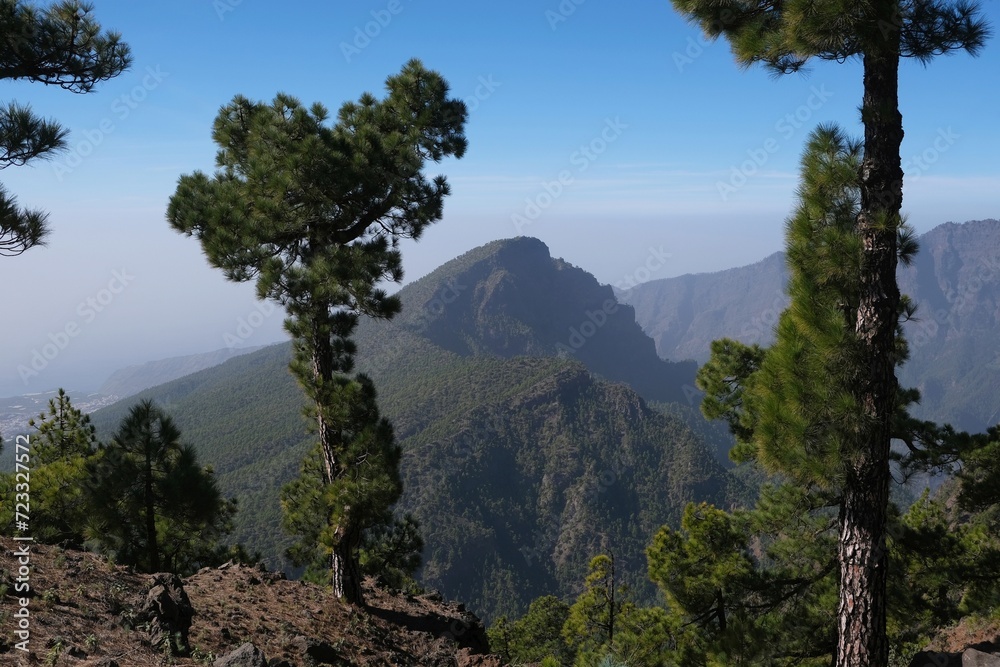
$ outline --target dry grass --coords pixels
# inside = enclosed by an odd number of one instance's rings
[[[990,647],[1000,647],[1000,618],[989,619],[977,618],[965,618],[955,626],[940,630],[928,646],[928,650],[952,653],[959,653],[967,648],[973,647],[988,651]]]
[[[286,659],[291,665],[306,665],[301,636],[331,646],[347,665],[500,665],[495,658],[479,655],[487,650],[479,621],[459,605],[442,602],[434,595],[412,597],[385,592],[366,582],[366,608],[351,607],[333,599],[329,591],[311,584],[283,579],[280,575],[242,566],[207,569],[183,581],[195,613],[189,637],[190,655],[173,657],[150,646],[148,629],[136,620],[152,578],[111,564],[94,554],[34,544],[31,556],[30,641],[28,653],[15,649],[17,598],[13,585],[17,560],[10,555],[16,547],[12,539],[0,538],[4,558],[0,563],[0,591],[5,592],[0,609],[0,665],[98,665],[112,658],[122,667],[207,665],[246,642],[252,642],[270,658]]]

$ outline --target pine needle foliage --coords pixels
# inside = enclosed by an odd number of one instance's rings
[[[317,536],[331,551],[331,573],[335,594],[351,602],[362,602],[358,551],[365,529],[384,520],[401,491],[397,469],[399,456],[389,424],[379,416],[373,386],[365,376],[352,376],[355,348],[352,338],[361,315],[388,319],[400,310],[400,301],[378,286],[385,280],[402,280],[400,239],[418,239],[427,226],[442,218],[444,198],[451,192],[444,175],[428,179],[422,172],[425,162],[463,156],[467,144],[463,131],[467,111],[462,101],[449,98],[446,80],[414,59],[386,81],[387,96],[381,100],[369,93],[341,106],[334,123],[326,107],[317,103],[307,108],[292,96],[279,93],[269,105],[239,96],[219,111],[212,134],[218,149],[214,176],[198,172],[181,177],[166,214],[175,230],[198,238],[209,261],[233,281],[255,280],[259,299],[272,298],[287,309],[286,329],[293,338],[292,370],[310,401],[306,415],[318,435],[323,485],[320,499],[306,495],[326,508],[329,525]]]
[[[706,538],[705,521],[684,524],[685,535],[663,529],[650,549],[651,574],[672,599],[696,621],[720,617],[727,606],[683,593],[710,574],[709,564],[744,557],[751,566],[719,578],[733,594],[733,612],[755,608],[759,611],[732,641],[743,641],[739,653],[758,664],[794,664],[796,658],[824,661],[837,654],[835,637],[812,642],[839,626],[831,611],[838,569],[836,530],[843,530],[844,499],[858,460],[866,457],[859,435],[865,417],[853,389],[862,352],[856,327],[864,249],[855,227],[860,205],[861,146],[834,126],[821,126],[811,133],[803,158],[797,208],[786,224],[789,306],[776,324],[774,345],[766,349],[729,340],[714,342],[712,360],[699,371],[698,385],[708,393],[701,409],[708,418],[726,418],[739,442],[732,452],[736,460],[756,462],[780,483],[765,488],[755,509],[730,515],[702,508],[701,515],[733,530],[727,542],[715,544],[712,559],[687,554]],[[945,521],[926,498],[903,517],[891,504],[880,558],[886,558],[889,588],[896,594],[905,586],[911,591],[885,602],[891,641],[897,653],[938,625],[953,620],[982,573],[997,571],[997,540],[976,540],[981,532],[966,521]],[[913,471],[949,471],[959,473],[958,503],[982,514],[998,496],[983,484],[996,479],[996,465],[988,456],[996,450],[996,430],[974,436],[910,417],[908,409],[920,396],[914,389],[900,390],[891,434],[900,444],[892,456],[904,481]],[[908,354],[900,323],[915,314],[910,301],[901,297],[894,323],[895,364],[902,364]],[[917,248],[911,230],[904,224],[896,229],[898,261],[909,262]],[[928,558],[952,585],[947,595],[933,591],[934,576],[912,578]],[[773,592],[782,590],[781,582],[793,582],[794,596],[770,607]],[[682,568],[663,566],[672,559],[693,564],[695,575],[681,576]],[[727,634],[720,628],[708,632],[710,648],[724,641]],[[745,640],[747,627],[757,636],[772,638],[762,646]],[[976,555],[961,553],[960,542]]]
[[[215,564],[222,552],[217,541],[231,530],[236,503],[223,498],[216,485],[211,469],[199,466],[195,449],[181,441],[181,433],[171,418],[149,400],[136,404],[121,423],[112,441],[103,447],[100,456],[88,462],[87,507],[89,513],[88,536],[99,548],[119,562],[149,573],[167,571],[188,575],[203,566]]]
[[[70,397],[60,387],[56,397],[49,400],[48,411],[29,421],[29,426],[36,431],[30,437],[30,450],[32,454],[31,487],[32,510],[31,515],[32,532],[35,539],[45,543],[59,543],[79,548],[83,545],[87,513],[84,495],[86,480],[86,464],[97,455],[98,443],[94,426],[90,422],[90,418],[72,405]]]
[[[18,80],[57,86],[74,93],[90,93],[97,84],[122,74],[131,64],[130,49],[117,32],[103,30],[93,15],[93,7],[90,3],[68,0],[44,7],[20,0],[3,0],[0,4],[0,80]],[[0,109],[0,169],[23,165],[37,158],[47,158],[66,148],[68,132],[55,121],[39,117],[27,106],[12,102]],[[37,245],[43,245],[48,232],[46,212],[19,207],[16,198],[0,186],[0,255],[18,255]]]
[[[899,256],[903,178],[900,156],[903,128],[898,99],[900,59],[910,57],[926,64],[936,55],[960,51],[978,54],[990,33],[976,2],[954,0],[672,0],[675,7],[711,36],[726,36],[738,63],[745,67],[760,63],[777,75],[799,71],[814,59],[842,62],[857,58],[863,66],[863,92],[860,110],[865,135],[858,181],[859,205],[854,228],[862,249],[857,280],[858,300],[853,323],[858,345],[844,349],[852,363],[839,370],[849,376],[850,398],[833,395],[834,407],[847,408],[850,401],[858,406],[852,442],[843,441],[840,448],[847,455],[841,506],[840,629],[835,667],[884,666],[887,662],[886,620],[886,536],[892,429],[901,397],[895,374],[901,350],[898,344],[898,313],[906,307],[895,278]],[[779,436],[804,434],[805,422],[792,412],[781,426]],[[795,466],[802,472],[804,461],[769,461],[765,455],[764,463]],[[842,424],[833,424],[829,439],[843,439]]]

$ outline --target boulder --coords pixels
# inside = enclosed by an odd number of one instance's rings
[[[291,649],[302,656],[303,665],[316,666],[320,665],[349,666],[351,663],[340,655],[338,651],[328,643],[298,635],[291,642]]]
[[[253,644],[248,642],[244,644],[234,651],[224,656],[219,658],[213,663],[213,667],[268,667],[268,663],[262,651]]]
[[[151,643],[157,650],[167,647],[172,655],[185,655],[189,652],[188,637],[194,612],[181,580],[177,575],[170,573],[158,573],[153,576],[152,584],[145,601],[137,616],[138,623],[148,623]]]
[[[969,648],[963,652],[961,663],[962,667],[1000,667],[1000,655],[989,653],[973,648]]]
[[[915,655],[908,667],[962,667],[962,661],[961,654],[931,651],[921,651]]]

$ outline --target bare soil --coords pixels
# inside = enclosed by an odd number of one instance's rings
[[[115,663],[120,667],[209,665],[249,641],[262,650],[268,661],[285,660],[291,666],[334,664],[347,665],[439,665],[499,667],[500,659],[489,655],[482,624],[460,604],[445,602],[436,594],[413,596],[378,588],[371,580],[365,583],[366,606],[349,606],[333,598],[329,589],[305,582],[286,580],[283,575],[237,564],[204,570],[182,581],[194,612],[186,655],[176,656],[151,644],[149,626],[140,616],[153,577],[113,565],[97,554],[33,544],[30,555],[30,594],[16,591],[19,563],[15,552],[21,544],[0,536],[0,666],[70,665],[95,667]],[[25,652],[17,648],[21,597],[26,597],[30,637]],[[323,658],[308,657],[307,650]]]

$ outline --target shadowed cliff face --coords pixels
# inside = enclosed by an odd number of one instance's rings
[[[453,369],[448,385],[439,385],[438,392],[453,398],[485,376],[499,380],[490,396],[473,407],[458,406],[406,441],[403,460],[404,492],[400,505],[418,516],[428,545],[420,580],[467,602],[487,618],[522,612],[533,598],[547,593],[567,597],[578,592],[591,557],[614,550],[622,577],[641,599],[651,600],[654,593],[646,575],[645,549],[650,535],[665,522],[676,526],[686,502],[703,500],[724,506],[731,491],[728,477],[711,452],[680,420],[655,413],[631,388],[596,380],[578,363],[520,357],[511,360],[473,361]]]

